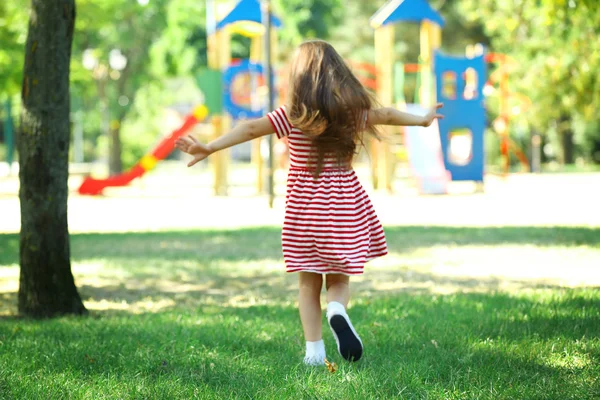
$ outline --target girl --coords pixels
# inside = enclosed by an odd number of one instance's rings
[[[322,335],[320,294],[324,275],[327,294],[327,320],[337,343],[339,353],[348,361],[357,361],[362,357],[363,345],[348,316],[346,309],[350,298],[349,275],[363,274],[364,263],[387,253],[385,234],[371,203],[350,164],[362,139],[361,132],[366,131],[377,137],[376,125],[429,126],[434,119],[443,117],[436,112],[442,105],[438,104],[424,116],[411,115],[392,108],[374,108],[374,101],[332,46],[323,41],[309,41],[299,47],[292,60],[288,104],[273,111],[263,118],[239,124],[227,134],[207,144],[200,143],[191,136],[177,140],[176,147],[194,157],[187,166],[192,166],[217,151],[257,138],[274,133],[280,138],[287,137],[289,142],[290,162],[287,186],[286,207],[282,236],[283,253],[287,272],[299,272],[299,310],[306,341],[306,352],[304,363],[311,365],[323,365],[326,355]]]

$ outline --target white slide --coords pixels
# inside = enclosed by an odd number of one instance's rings
[[[439,128],[438,121],[436,119],[428,128],[411,126],[412,127],[405,127],[405,144],[408,157],[408,161],[414,176],[418,180],[419,189],[422,194],[443,194],[447,193],[447,185],[451,178],[450,172],[445,169],[443,155],[439,133]],[[414,104],[406,104],[405,108],[407,112],[417,115],[425,115],[428,110],[422,106]]]

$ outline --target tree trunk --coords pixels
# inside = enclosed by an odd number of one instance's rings
[[[20,285],[18,299],[19,312],[24,315],[36,317],[48,317],[64,314],[82,314],[87,312],[77,291],[71,270],[68,226],[67,221],[69,130],[70,97],[69,92],[69,72],[75,15],[75,0],[32,0],[25,59],[22,93],[22,105],[19,141],[21,226],[20,243]]]
[[[573,141],[574,133],[569,129],[562,132],[562,142],[563,158],[564,164],[570,165],[575,163],[574,150],[574,139]]]
[[[575,160],[574,153],[575,149],[574,142],[574,135],[571,124],[572,122],[570,116],[565,115],[561,117],[560,122],[559,128],[561,144],[562,152],[562,160],[564,164],[569,165],[574,164]]]
[[[121,152],[120,129],[121,122],[111,122],[111,125],[109,129],[110,135],[109,163],[109,172],[111,176],[116,175],[121,173],[123,168],[122,165]]]

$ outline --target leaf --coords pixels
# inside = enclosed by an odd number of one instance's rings
[[[325,364],[327,368],[330,373],[334,373],[336,372],[338,368],[336,363],[334,362],[329,362],[325,357]]]

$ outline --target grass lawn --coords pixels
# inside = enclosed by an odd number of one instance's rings
[[[15,318],[18,283],[18,235],[0,235],[0,399],[188,399],[192,398],[347,399],[599,399],[600,389],[600,229],[526,227],[516,228],[387,227],[390,255],[367,265],[367,273],[356,280],[350,315],[366,346],[364,359],[350,366],[337,355],[329,331],[324,334],[329,358],[340,367],[336,372],[301,365],[304,344],[296,306],[296,275],[283,273],[278,229],[269,227],[237,230],[73,235],[71,241],[73,269],[82,296],[91,313],[89,317],[39,321]]]

